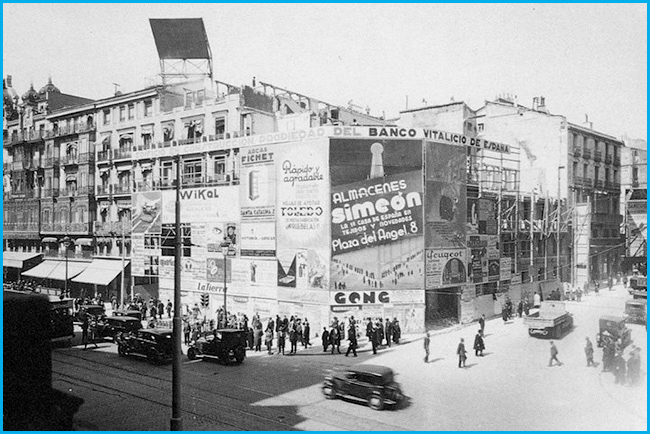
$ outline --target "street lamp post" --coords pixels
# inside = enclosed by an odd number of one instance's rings
[[[223,317],[223,328],[227,328],[227,268],[227,257],[229,250],[230,246],[230,242],[224,242],[220,245],[224,260],[223,274],[224,272],[224,297],[223,304],[224,308]]]
[[[70,237],[66,235],[61,241],[61,242],[65,249],[64,251],[65,263],[65,273],[64,290],[62,296],[62,298],[68,295],[68,249],[69,247],[73,242]]]

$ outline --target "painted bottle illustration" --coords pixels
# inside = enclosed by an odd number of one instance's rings
[[[370,150],[372,154],[371,167],[370,174],[369,178],[371,179],[384,177],[385,176],[384,172],[383,159],[382,155],[384,150],[383,144],[377,142],[372,144]]]
[[[260,197],[259,186],[259,171],[255,170],[250,171],[248,176],[249,178],[248,182],[249,186],[248,191],[248,196],[250,200],[255,200]]]

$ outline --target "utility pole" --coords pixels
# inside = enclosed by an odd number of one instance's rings
[[[565,169],[565,166],[559,166],[558,169],[557,208],[556,210],[557,214],[556,241],[556,258],[557,276],[561,282],[562,280],[562,275],[560,261],[561,257],[560,250],[561,244],[560,240],[561,234],[561,169]]]
[[[530,233],[530,255],[529,253],[530,258],[529,273],[530,282],[534,282],[534,274],[533,276],[534,268],[534,259],[533,255],[534,249],[534,230],[533,226],[534,212],[534,190],[531,194],[530,218],[530,223],[529,227]]]
[[[176,191],[175,214],[175,251],[174,274],[174,304],[173,333],[172,337],[173,341],[172,385],[172,417],[170,423],[171,431],[182,431],[181,394],[181,355],[182,353],[181,340],[181,264],[182,250],[180,202],[181,174],[181,158],[179,154],[176,158]]]
[[[121,279],[120,304],[123,308],[125,301],[125,251],[126,247],[125,240],[125,231],[124,216],[123,214],[121,223],[122,229],[122,241],[121,270]]]

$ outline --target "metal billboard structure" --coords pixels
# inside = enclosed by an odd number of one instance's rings
[[[168,85],[194,78],[203,78],[207,77],[212,81],[213,73],[212,56],[206,31],[202,18],[187,18],[183,19],[149,19],[159,58],[163,85]]]

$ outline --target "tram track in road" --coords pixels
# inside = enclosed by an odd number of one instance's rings
[[[304,420],[297,415],[298,407],[294,406],[296,411],[290,411],[285,407],[252,406],[251,402],[233,396],[215,393],[214,389],[208,390],[205,380],[207,376],[199,374],[202,378],[199,379],[206,388],[196,386],[192,384],[183,384],[184,407],[183,413],[231,427],[235,429],[252,430],[295,430],[295,425]],[[68,352],[56,354],[65,354],[66,360],[58,360],[62,365],[74,368],[79,374],[75,376],[58,368],[53,368],[53,373],[69,383],[82,387],[92,386],[96,390],[143,400],[166,407],[170,407],[170,403],[162,397],[171,396],[171,377],[169,370],[147,364],[147,368],[156,368],[155,372],[168,374],[164,377],[147,373],[124,370],[122,366],[109,365]],[[220,387],[216,390],[225,391],[239,389],[248,397],[253,393],[265,395],[261,399],[269,398],[269,394],[237,386],[230,386],[226,388]],[[110,378],[110,383],[96,380],[98,371]],[[155,399],[147,397],[145,393],[137,393],[133,389],[140,391],[150,390],[150,395],[160,397]],[[158,387],[145,379],[160,383]],[[220,414],[219,418],[209,416],[214,414]],[[256,411],[246,411],[252,408]],[[215,400],[216,396],[222,399]]]

